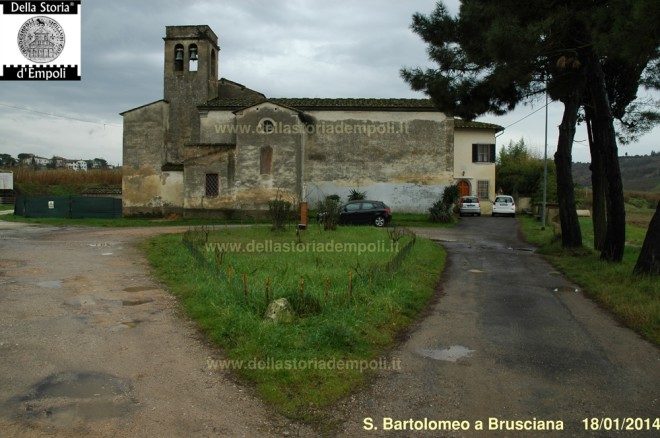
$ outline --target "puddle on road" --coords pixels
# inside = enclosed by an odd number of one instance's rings
[[[482,272],[485,272],[477,269],[476,269],[472,269],[467,272],[478,274],[484,273]]]
[[[149,291],[158,289],[156,287],[146,286],[137,286],[133,287],[128,287],[123,289],[124,292],[134,293],[139,292]]]
[[[127,383],[113,376],[100,373],[65,373],[63,374],[58,374],[48,377],[35,385],[31,395],[28,399],[33,399],[53,397],[85,398],[89,398],[101,396],[114,396],[124,394],[128,389]]]
[[[463,346],[457,345],[456,346],[452,346],[446,349],[427,349],[419,350],[418,352],[421,356],[432,359],[442,361],[455,362],[460,359],[468,357],[472,355],[476,350],[471,350]]]
[[[113,255],[113,253],[103,253],[102,256],[109,256]]]
[[[48,281],[38,282],[37,285],[38,287],[50,289],[58,289],[62,287],[62,281],[58,280],[51,280],[53,281]]]
[[[145,304],[152,303],[154,300],[150,298],[144,298],[146,299],[126,300],[122,300],[122,306],[137,306]]]
[[[551,288],[552,292],[557,293],[578,293],[581,291],[577,288],[576,288],[568,286],[562,286],[558,287],[555,287]]]
[[[24,395],[14,397],[8,401],[10,406],[22,420],[28,423],[46,421],[51,424],[69,425],[84,421],[121,417],[130,413],[135,408],[135,401],[131,395],[132,388],[130,381],[107,374],[91,372],[74,372],[53,374],[38,382]]]

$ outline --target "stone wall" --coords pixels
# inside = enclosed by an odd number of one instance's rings
[[[302,150],[304,135],[300,129],[302,124],[296,111],[268,103],[264,103],[243,110],[235,114],[229,111],[211,111],[202,113],[201,122],[200,145],[187,148],[185,166],[185,208],[188,215],[201,216],[203,210],[215,209],[219,213],[235,210],[255,212],[267,209],[268,201],[280,197],[294,203],[298,201],[302,188]],[[219,173],[221,182],[219,197],[205,197],[205,173]],[[263,120],[270,120],[276,129],[282,126],[298,126],[299,133],[294,135],[275,132],[268,134],[262,132],[259,127]],[[272,148],[271,173],[261,174],[260,160],[263,146]]]
[[[179,213],[183,204],[183,173],[179,171],[162,171],[162,167],[166,162],[166,142],[168,130],[169,110],[169,104],[163,101],[159,101],[124,113],[122,202],[125,216],[144,215],[154,215],[159,216],[173,212]]]

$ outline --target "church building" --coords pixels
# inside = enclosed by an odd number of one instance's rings
[[[218,78],[219,39],[208,25],[167,26],[164,41],[164,99],[123,112],[123,210],[125,216],[181,214],[185,217],[232,216],[238,214],[259,214],[266,210],[269,201],[279,197],[295,202],[306,201],[312,207],[327,196],[337,194],[344,200],[352,189],[367,193],[368,198],[385,202],[396,212],[424,212],[438,199],[447,185],[458,184],[462,194],[479,196],[486,205],[495,196],[495,134],[503,128],[492,124],[465,121],[448,116],[437,110],[430,99],[334,98],[272,98],[231,80]]]

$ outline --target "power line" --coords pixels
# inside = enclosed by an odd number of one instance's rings
[[[530,113],[518,120],[504,127],[503,131],[500,133],[495,136],[498,137],[503,134],[506,129],[526,119],[541,110],[545,108],[550,104],[546,102],[546,104],[542,106]]]
[[[108,123],[93,121],[71,117],[52,113],[44,112],[23,107],[20,107],[3,103],[0,103],[0,106],[19,110],[33,113],[57,118],[98,125],[107,126],[121,127],[121,125],[112,123]]]

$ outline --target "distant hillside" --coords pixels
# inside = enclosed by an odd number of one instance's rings
[[[660,154],[653,154],[655,155],[621,157],[619,159],[622,175],[624,190],[633,191],[660,192]],[[575,183],[579,186],[586,187],[591,186],[591,173],[589,169],[589,163],[573,163],[573,175]]]

